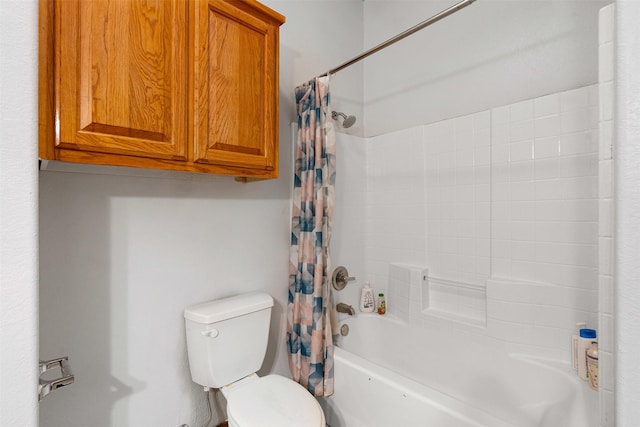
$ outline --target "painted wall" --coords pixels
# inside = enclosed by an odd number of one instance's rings
[[[640,262],[638,257],[640,237],[640,195],[638,191],[640,187],[640,172],[638,168],[640,161],[640,106],[637,101],[640,97],[640,59],[637,54],[640,47],[640,29],[637,24],[640,19],[640,4],[632,0],[621,0],[616,2],[615,18],[616,22],[616,36],[615,41],[616,63],[615,121],[616,149],[614,153],[616,197],[615,215],[616,227],[615,231],[616,273],[615,293],[616,321],[615,355],[616,373],[616,425],[622,426],[633,425],[640,417],[640,386],[640,370],[637,363],[640,358],[640,331],[637,326],[640,321]]]
[[[372,136],[488,109],[597,82],[597,26],[597,11],[611,1],[529,1],[494,0],[478,2],[365,60],[365,135]],[[366,0],[364,4],[365,29],[364,48],[370,48],[456,3],[448,0],[428,1]]]
[[[34,427],[38,424],[37,397],[37,373],[38,355],[37,334],[38,305],[37,279],[37,154],[36,149],[37,127],[37,1],[0,1],[0,100],[0,425]]]
[[[281,99],[281,129],[296,119],[294,91],[295,87],[331,69],[361,53],[363,46],[363,2],[359,0],[268,0],[263,2],[286,15],[288,21],[281,29],[280,63]],[[363,132],[363,64],[359,63],[334,75],[331,80],[331,110],[344,111],[347,115],[354,114],[358,119],[355,125],[347,129],[337,128],[341,132],[361,136]]]
[[[204,421],[204,393],[190,378],[184,339],[183,308],[191,304],[258,289],[268,292],[276,299],[270,348],[264,371],[286,372],[279,330],[286,305],[288,214],[288,190],[285,178],[248,185],[236,184],[232,178],[201,177],[177,178],[114,176],[42,171],[41,175],[40,200],[41,299],[40,340],[42,357],[69,355],[77,380],[73,386],[54,394],[41,403],[42,426],[74,425],[129,426],[199,424]]]
[[[41,357],[69,355],[77,383],[52,395],[40,404],[42,427],[80,426],[157,426],[202,425],[207,415],[204,392],[190,378],[185,345],[182,311],[187,305],[259,288],[276,298],[267,357],[260,373],[275,372],[288,375],[284,340],[284,317],[287,293],[291,167],[291,146],[289,125],[295,118],[292,88],[361,50],[361,1],[269,1],[265,3],[288,17],[281,33],[280,179],[246,184],[236,183],[232,178],[116,169],[110,173],[104,168],[89,167],[74,173],[44,171],[40,173],[41,316],[40,323]],[[361,84],[345,74],[335,79],[336,86],[345,85],[344,97],[358,101]],[[320,33],[329,21],[339,30]],[[225,419],[217,408],[214,420]]]

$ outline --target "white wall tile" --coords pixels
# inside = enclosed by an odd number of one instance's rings
[[[614,11],[615,9],[613,4],[607,6],[600,9],[599,13],[598,32],[599,44],[603,44],[605,43],[612,42],[614,37]]]
[[[612,199],[600,199],[599,208],[599,230],[598,234],[602,237],[613,237],[613,206],[614,204]]]
[[[560,139],[557,137],[548,137],[544,138],[539,138],[534,141],[534,151],[536,160],[540,159],[557,157],[560,153]]]
[[[562,182],[561,186],[562,192],[563,199],[595,199],[598,195],[598,178],[594,176],[581,176],[576,178],[565,178]]]
[[[534,165],[533,161],[529,160],[523,161],[514,161],[510,162],[509,167],[509,179],[512,183],[518,181],[533,181],[534,177]],[[529,144],[529,148],[531,147]]]
[[[588,129],[593,131],[597,131],[599,127],[599,116],[600,110],[599,106],[593,106],[588,108]]]
[[[574,110],[570,110],[562,113],[560,117],[561,131],[564,134],[585,131],[590,129],[589,110],[585,108]]]
[[[534,124],[533,120],[523,120],[525,121],[512,122],[510,126],[510,142],[516,142],[524,140],[528,140],[533,139],[534,135]]]
[[[489,147],[491,144],[491,133],[490,128],[483,127],[475,130],[475,120],[474,122],[474,131],[472,136],[473,142],[474,147]],[[490,122],[486,125],[490,127]]]
[[[612,160],[601,160],[599,166],[599,189],[598,193],[600,198],[611,199],[613,196],[613,179]]]
[[[490,130],[491,124],[491,112],[487,110],[482,112],[476,113],[472,115],[473,127],[474,134],[478,134],[481,131]]]
[[[490,228],[491,221],[483,221],[476,219],[473,224],[474,236],[477,239],[487,239],[491,237],[491,226]]]
[[[515,260],[519,260],[524,261],[531,260],[536,258],[536,244],[531,241],[519,241],[518,239],[514,239],[511,244],[511,258]]]
[[[563,223],[563,227],[558,234],[562,242],[569,243],[574,243],[593,244],[593,242],[597,241],[598,235],[598,222],[594,221],[576,222],[570,222],[568,221]]]
[[[601,389],[610,391],[614,389],[614,376],[612,370],[608,369],[599,369],[598,379],[599,383],[599,386]],[[607,351],[603,351],[599,350],[598,359],[599,357],[599,367],[609,367],[614,365],[613,353]]]
[[[496,146],[504,144],[508,144],[510,142],[509,137],[509,126],[508,121],[504,123],[499,123],[499,121],[495,118],[497,113],[495,108],[491,112],[493,120],[492,119],[491,138],[491,145]]]
[[[514,201],[510,203],[511,213],[511,219],[518,221],[532,221],[535,217],[534,213],[535,213],[534,209],[535,205],[533,201]],[[494,216],[494,219],[501,219]]]
[[[600,237],[599,242],[599,262],[600,274],[609,276],[613,274],[614,255],[613,252],[613,243],[612,238],[608,237]]]
[[[614,77],[614,46],[613,42],[608,42],[599,45],[599,81],[605,82],[612,81]]]
[[[530,200],[534,200],[535,198],[533,182],[531,179],[527,181],[523,181],[511,182],[511,200],[516,201]]]
[[[600,425],[603,427],[614,427],[615,425],[614,393],[612,391],[601,389],[599,395],[600,399]]]
[[[570,200],[566,199],[560,202],[561,206],[562,219],[566,221],[597,221],[598,209],[598,200],[596,199]]]
[[[535,202],[534,206],[535,212],[535,217],[537,221],[557,221],[561,220],[565,217],[564,212],[564,205],[563,201],[559,200],[541,200]]]
[[[535,221],[518,221],[512,220],[510,223],[511,230],[510,235],[513,242],[520,241],[532,242],[537,239],[535,239]],[[532,258],[524,258],[527,259],[534,259]]]
[[[599,84],[595,84],[595,85],[588,86],[588,91],[589,105],[590,107],[599,109],[600,106],[599,101]]]
[[[554,200],[561,199],[563,196],[562,188],[560,184],[560,180],[556,179],[550,180],[536,180],[534,186],[535,184],[535,200]]]
[[[600,316],[600,327],[598,332],[598,338],[599,348],[606,352],[611,352],[614,350],[613,345],[614,328],[613,319],[613,315],[604,314]]]
[[[538,98],[534,99],[534,117],[538,118],[555,115],[559,114],[560,108],[560,94],[550,94],[552,95],[545,96]]]
[[[491,184],[491,168],[490,164],[485,166],[477,166],[473,168],[473,173],[475,180],[475,184],[480,185],[484,185]]]
[[[516,142],[510,144],[510,161],[514,162],[526,160],[532,160],[534,156],[533,145],[533,139],[527,139],[522,141]]]
[[[601,121],[599,129],[599,156],[600,160],[608,160],[612,159],[613,133],[613,121],[609,120],[610,121]]]
[[[513,123],[533,119],[533,100],[528,100],[516,103],[509,106],[509,114],[510,122]]]
[[[599,109],[599,146],[598,155],[599,161],[599,224],[598,228],[599,240],[599,329],[600,353],[599,374],[600,422],[601,426],[615,426],[614,389],[614,357],[613,353],[614,313],[613,230],[614,226],[613,203],[613,138],[612,121],[614,113],[613,108],[614,50],[613,46],[614,22],[614,5],[600,9],[599,18],[599,91],[598,95]]]
[[[598,136],[596,132],[587,131],[563,135],[560,139],[561,154],[564,156],[591,153],[597,153],[598,147]],[[591,173],[593,173],[592,169]]]
[[[474,122],[474,115],[467,115],[461,116],[454,119],[453,118],[456,134],[456,135],[465,134],[471,134],[474,130],[473,126]]]
[[[563,113],[575,110],[580,110],[585,108],[589,106],[588,90],[586,87],[582,87],[560,93],[560,109],[562,113]]]
[[[491,121],[492,125],[508,125],[510,121],[510,105],[498,107],[491,110]]]
[[[614,99],[614,86],[612,82],[606,82],[599,85],[600,107],[600,121],[607,121],[613,119]]]
[[[591,267],[586,267],[567,265],[560,265],[560,273],[558,276],[561,284],[568,286],[586,289],[597,289],[597,284],[593,278],[597,274],[597,270]]]
[[[536,158],[534,162],[534,176],[536,180],[544,180],[556,178],[560,176],[560,162],[557,156],[557,145],[556,148],[555,155],[548,158],[539,158],[537,154],[537,146],[536,149]]]
[[[470,148],[456,150],[455,155],[455,161],[456,169],[467,169],[473,166],[474,162],[474,149],[472,148],[472,144],[468,144]]]
[[[503,144],[501,145],[496,145],[492,147],[491,152],[491,159],[494,169],[497,164],[506,164],[510,159],[510,148],[508,144]]]
[[[456,128],[455,145],[455,151],[464,150],[468,150],[473,149],[474,143],[473,132],[468,132],[460,133]]]
[[[534,121],[534,136],[536,139],[541,138],[546,138],[556,136],[560,134],[561,130],[560,117],[556,115],[540,117]]]
[[[613,276],[608,276],[604,275],[600,275],[599,282],[599,312],[604,314],[614,315],[614,304],[613,302],[614,288]]]
[[[494,255],[491,260],[491,272],[492,276],[503,277],[511,277],[512,272],[511,267],[511,261],[510,256],[503,258],[499,258]]]
[[[487,146],[488,147],[479,147],[474,150],[474,166],[485,166],[491,164],[491,157],[492,153],[491,148]]]

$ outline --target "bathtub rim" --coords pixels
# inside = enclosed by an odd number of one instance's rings
[[[437,406],[439,410],[472,426],[483,427],[489,426],[494,427],[516,427],[504,419],[503,419],[476,406],[434,388],[425,385],[383,366],[379,365],[336,345],[334,352],[334,358],[338,359],[338,364],[343,363],[352,368],[360,374],[368,376],[386,384],[404,395],[415,399],[421,403],[432,406]],[[331,395],[320,399],[331,399]],[[339,383],[335,383],[335,387],[339,388]],[[324,418],[329,419],[326,413]]]

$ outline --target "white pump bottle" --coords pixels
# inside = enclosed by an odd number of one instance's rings
[[[370,313],[374,312],[375,308],[375,301],[373,292],[368,281],[366,281],[361,291],[360,306],[360,311],[364,313]]]

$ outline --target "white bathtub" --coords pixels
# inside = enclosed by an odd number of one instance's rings
[[[478,426],[499,427],[506,426],[529,427],[586,427],[599,425],[597,393],[591,391],[576,375],[563,365],[553,366],[547,360],[543,363],[523,356],[510,355],[497,344],[469,344],[459,332],[446,334],[422,329],[416,330],[389,317],[360,314],[343,322],[350,326],[350,334],[339,341],[340,347],[335,350],[335,392],[333,396],[320,399],[329,427],[396,427],[428,426],[439,427]]]

